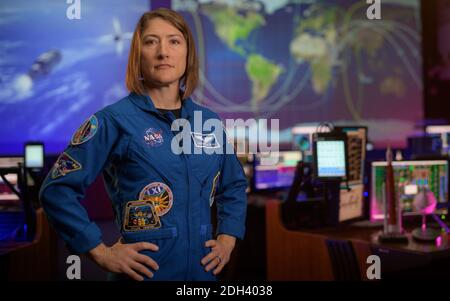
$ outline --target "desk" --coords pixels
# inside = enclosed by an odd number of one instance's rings
[[[449,236],[441,237],[440,244],[430,244],[417,242],[408,234],[408,244],[393,243],[383,244],[378,242],[377,237],[381,230],[380,228],[369,228],[355,227],[350,225],[333,228],[325,228],[314,230],[295,231],[286,229],[283,224],[281,218],[280,201],[270,200],[266,204],[266,239],[267,261],[267,274],[268,280],[334,280],[332,262],[327,247],[326,240],[331,239],[349,241],[353,247],[360,272],[360,279],[366,279],[366,272],[368,265],[366,261],[369,255],[379,255],[381,260],[382,275],[388,273],[395,275],[408,269],[414,269],[420,271],[437,263],[448,262],[450,267],[450,246],[448,242]]]
[[[49,226],[42,208],[36,209],[36,234],[33,241],[23,242],[0,242],[0,280],[52,280],[56,272],[56,266],[55,262],[56,254],[56,233]]]

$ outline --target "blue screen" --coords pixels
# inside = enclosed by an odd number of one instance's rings
[[[317,159],[318,177],[345,177],[346,173],[345,145],[344,141],[317,141]]]
[[[259,190],[281,188],[291,187],[295,174],[297,162],[301,159],[301,153],[298,151],[287,151],[285,152],[281,152],[274,154],[279,156],[278,163],[271,165],[262,165],[260,160],[260,156],[256,156],[254,173],[255,189]]]
[[[149,9],[149,1],[137,0],[126,1],[114,0],[79,1],[79,19],[68,19],[68,13],[72,6],[65,1],[37,0],[33,1],[17,0],[1,0],[0,7],[0,115],[1,120],[0,133],[1,138],[0,147],[0,154],[23,154],[23,144],[27,141],[44,141],[47,153],[59,153],[64,149],[73,133],[89,116],[105,106],[118,100],[128,94],[125,85],[125,74],[131,37],[139,17]]]

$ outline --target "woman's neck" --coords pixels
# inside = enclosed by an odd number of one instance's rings
[[[178,85],[172,85],[168,86],[154,88],[147,88],[147,92],[152,100],[155,107],[161,109],[165,109],[170,110],[179,109],[181,106],[181,101],[179,93]]]

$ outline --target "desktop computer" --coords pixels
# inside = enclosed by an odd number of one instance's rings
[[[1,172],[2,176],[0,178],[0,210],[5,207],[10,206],[19,206],[20,204],[19,196],[15,193],[12,189],[19,190],[18,183],[18,174],[13,172]],[[6,170],[10,169],[17,168],[19,164],[24,164],[24,157],[0,157],[0,170]],[[8,186],[9,182],[13,187]]]
[[[24,163],[24,157],[0,157],[0,241],[9,240],[15,237],[20,226],[24,224],[25,218],[22,208],[22,204],[19,195],[15,193],[20,191],[18,174],[15,170],[19,165]]]
[[[291,129],[293,148],[295,150],[299,150],[303,152],[312,152],[312,148],[313,134],[317,132],[318,125],[304,125],[300,126],[296,126]]]
[[[436,208],[448,207],[448,190],[449,186],[448,175],[448,161],[444,160],[423,160],[421,161],[395,161],[392,163],[394,171],[394,179],[396,190],[396,194],[400,199],[400,204],[403,215],[415,215],[420,214],[418,209],[414,204],[415,197],[424,189],[432,192],[437,202]],[[387,162],[381,161],[379,162],[372,162],[371,173],[371,212],[370,216],[372,221],[384,219],[384,211],[383,207],[385,195],[385,183]]]
[[[439,136],[441,141],[440,140],[441,154],[444,155],[450,155],[450,125],[430,125],[425,128],[425,133],[429,136],[435,136],[435,135]]]
[[[297,162],[302,159],[301,152],[299,151],[282,151],[278,152],[272,152],[269,156],[274,157],[278,156],[278,163],[271,165],[265,165],[261,164],[261,158],[263,157],[268,158],[260,153],[256,155],[254,160],[253,185],[252,191],[270,190],[288,188],[291,186],[294,178]]]

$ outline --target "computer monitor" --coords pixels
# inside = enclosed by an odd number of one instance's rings
[[[415,197],[424,186],[428,188],[434,195],[437,201],[436,209],[448,206],[448,189],[449,185],[448,178],[448,161],[444,160],[424,160],[422,161],[395,161],[392,163],[394,171],[394,179],[397,195],[400,199],[401,209],[403,215],[412,215],[419,214],[413,203]],[[378,220],[383,219],[384,215],[383,207],[385,194],[385,182],[387,162],[381,161],[379,162],[372,162],[371,173],[371,220]]]
[[[242,166],[245,175],[247,179],[247,184],[251,183],[251,180],[253,176],[253,155],[249,154],[238,154],[237,157]],[[248,185],[246,189],[246,191],[247,193],[251,191],[250,188],[251,185]]]
[[[407,141],[408,149],[410,152],[411,159],[421,159],[419,158],[431,159],[430,157],[436,158],[441,156],[443,148],[441,136],[438,134],[428,134],[425,136],[414,136],[408,137]]]
[[[295,150],[299,150],[305,152],[312,152],[312,140],[313,142],[312,135],[317,132],[318,125],[305,125],[303,126],[296,126],[291,129],[293,148]],[[329,131],[329,128],[324,130]]]
[[[427,126],[425,130],[426,134],[431,135],[435,134],[440,135],[441,139],[442,147],[442,153],[445,154],[450,154],[450,125],[429,125],[431,126]]]
[[[10,188],[3,180],[0,176],[0,211],[4,205],[9,205],[18,204],[19,198]],[[0,157],[0,169],[6,170],[9,169],[17,168],[19,164],[23,164],[25,158],[21,157]],[[4,175],[5,179],[18,190],[18,177],[17,173],[12,173],[14,172],[9,173],[5,172]]]
[[[30,142],[25,144],[25,168],[39,169],[44,167],[44,148],[43,143],[35,142]]]
[[[254,190],[265,190],[286,188],[291,186],[294,178],[297,163],[301,158],[301,151],[282,151],[278,152],[271,152],[270,157],[278,156],[278,163],[271,165],[265,165],[261,164],[261,157],[268,158],[260,153],[255,156],[254,164],[253,185]]]
[[[348,172],[347,140],[347,136],[345,133],[331,132],[329,133],[317,133],[313,135],[313,148],[314,174],[316,178],[327,179],[343,179],[347,178]]]

